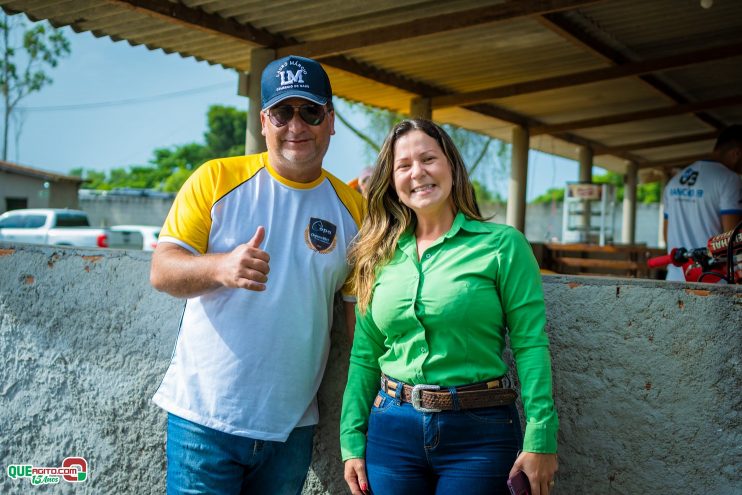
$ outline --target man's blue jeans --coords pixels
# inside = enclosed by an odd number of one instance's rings
[[[502,406],[469,410],[423,413],[416,410],[408,403],[402,403],[381,391],[382,400],[378,407],[373,407],[370,413],[367,437],[366,464],[370,487],[374,495],[456,494],[463,495],[508,494],[506,479],[522,443],[521,429],[515,406]]]
[[[264,441],[228,434],[196,424],[169,413],[167,436],[167,494],[204,494],[297,495],[301,493],[311,460],[314,425],[294,429],[286,442]]]

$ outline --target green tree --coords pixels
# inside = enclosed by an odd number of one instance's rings
[[[477,197],[481,202],[486,195],[496,201],[501,200],[500,192],[504,189],[510,166],[510,146],[500,140],[459,127],[443,123],[443,128],[452,138],[463,158],[472,179],[478,181],[480,189]],[[357,103],[340,100],[335,107],[337,119],[364,141],[365,162],[374,162],[381,146],[389,131],[406,116],[401,114]],[[345,105],[363,115],[366,124],[361,130],[342,116]]]
[[[532,200],[532,204],[536,204],[549,203],[553,201],[560,202],[564,200],[564,188],[550,188],[544,193],[538,196]]]
[[[184,169],[189,171],[193,171],[202,163],[213,157],[222,156],[214,153],[206,146],[196,143],[189,143],[184,145],[180,145],[168,148],[158,148],[153,151],[154,156],[150,161],[151,165],[158,169],[160,175],[164,178],[172,172],[179,169]]]
[[[652,182],[652,183],[639,184],[637,191],[637,201],[646,204],[656,203],[660,203],[662,200],[660,192],[661,188],[660,182]]]
[[[489,190],[478,180],[474,179],[472,183],[477,201],[480,205],[484,204],[505,203],[504,199],[497,193],[494,193]]]
[[[175,192],[179,191],[182,186],[190,176],[192,174],[192,170],[181,168],[171,174],[165,181],[161,189],[165,192]]]
[[[204,135],[204,143],[190,143],[168,147],[156,148],[148,164],[111,169],[107,174],[92,170],[74,169],[70,173],[86,179],[86,187],[94,189],[108,190],[116,188],[142,188],[153,189],[169,192],[177,192],[190,175],[204,162],[213,158],[227,156],[237,156],[243,154],[246,128],[246,112],[220,105],[212,105],[207,112],[207,129]]]
[[[11,117],[19,102],[29,94],[40,91],[44,87],[53,81],[44,70],[56,67],[60,59],[70,54],[70,46],[68,41],[60,30],[54,28],[45,23],[37,23],[29,27],[21,15],[9,16],[3,12],[0,15],[0,50],[2,54],[0,61],[0,89],[3,98],[4,120],[2,154],[2,159],[7,161],[9,125]]]
[[[81,178],[85,180],[84,187],[91,189],[108,189],[111,187],[105,187],[106,179],[105,173],[81,168],[74,168],[69,173],[69,175]]]
[[[639,184],[637,187],[637,202],[647,204],[661,202],[660,192],[660,183],[658,182]],[[594,177],[593,181],[597,183],[606,183],[613,184],[616,188],[616,201],[623,201],[625,189],[623,175],[610,171],[605,174]]]
[[[657,203],[661,201],[660,192],[660,182],[653,182],[651,183],[639,184],[637,188],[637,201],[646,204]],[[612,184],[616,189],[616,201],[623,201],[624,193],[624,188],[623,175],[610,171],[605,174],[598,175],[593,177],[593,182],[603,184]],[[547,191],[533,200],[532,203],[547,203],[553,201],[563,201],[564,197],[564,188],[552,188]]]
[[[218,105],[214,105],[209,108],[207,115],[208,129],[204,136],[206,148],[213,157],[219,157],[236,156],[244,154],[246,133],[247,116],[245,111],[241,111],[236,108]]]

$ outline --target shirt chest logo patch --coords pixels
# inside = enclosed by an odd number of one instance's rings
[[[335,249],[337,240],[336,238],[337,226],[329,221],[312,217],[309,222],[305,230],[305,242],[309,248],[322,254],[326,254],[331,252]]]

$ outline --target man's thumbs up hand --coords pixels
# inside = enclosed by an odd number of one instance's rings
[[[247,243],[239,245],[225,257],[221,265],[221,274],[220,279],[223,286],[234,288],[241,288],[256,291],[262,291],[266,290],[267,275],[270,271],[269,264],[270,257],[267,252],[263,251],[260,247],[265,237],[265,230],[264,226],[259,226],[253,236]]]

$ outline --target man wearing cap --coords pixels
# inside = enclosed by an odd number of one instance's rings
[[[262,131],[267,143],[267,153],[211,160],[198,168],[180,190],[164,224],[152,261],[151,282],[156,289],[187,299],[171,363],[152,401],[168,412],[167,449],[167,493],[215,493],[300,494],[311,459],[313,431],[318,419],[316,396],[328,356],[334,294],[342,288],[349,274],[345,251],[358,231],[363,198],[321,167],[335,126],[329,77],[317,61],[291,55],[270,63],[262,73]],[[354,298],[343,291],[347,315],[352,315]]]

